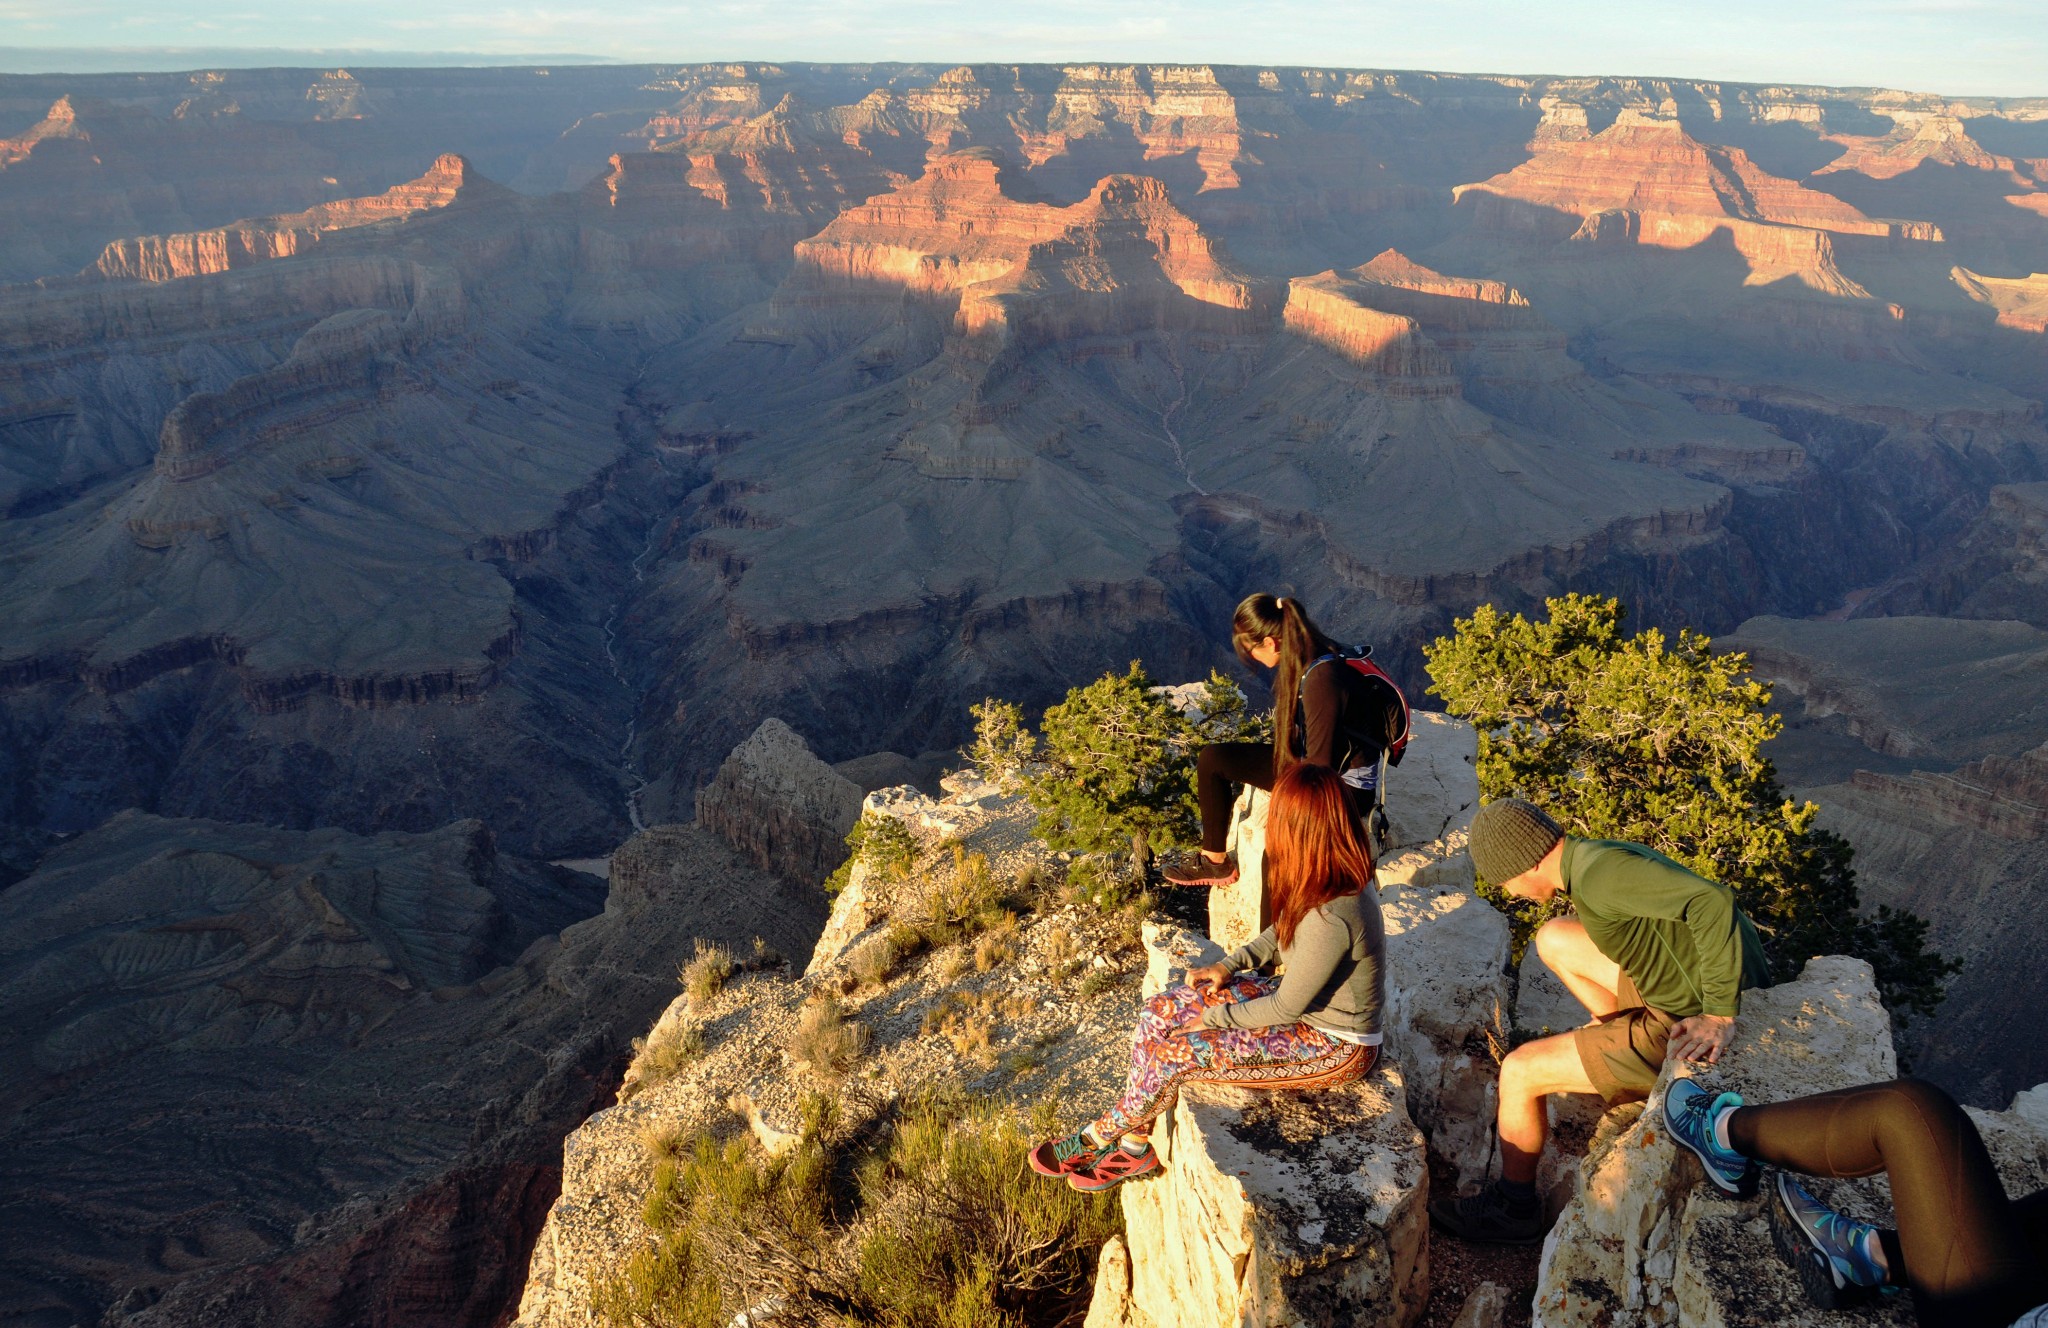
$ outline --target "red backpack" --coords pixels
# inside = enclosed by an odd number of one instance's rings
[[[1403,692],[1390,676],[1371,659],[1371,647],[1367,646],[1350,653],[1325,654],[1310,663],[1303,676],[1317,665],[1334,660],[1339,660],[1370,680],[1383,684],[1397,700],[1400,712],[1399,734],[1384,744],[1373,790],[1373,804],[1366,818],[1366,826],[1376,854],[1386,852],[1392,828],[1386,811],[1386,768],[1400,764],[1412,731],[1411,710]],[[1358,735],[1368,737],[1377,745],[1384,735]]]
[[[1378,681],[1391,691],[1400,707],[1400,724],[1398,736],[1384,743],[1386,765],[1399,766],[1411,735],[1412,725],[1410,706],[1400,687],[1371,657],[1372,647],[1364,646],[1353,652],[1325,654],[1314,659],[1303,672],[1304,680],[1310,669],[1324,662],[1339,660],[1366,678]],[[1377,745],[1381,745],[1381,735],[1367,735]]]

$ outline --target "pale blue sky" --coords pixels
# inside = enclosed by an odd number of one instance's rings
[[[1734,81],[1880,86],[1967,95],[2048,95],[2048,0],[1729,0],[1681,4],[1662,0],[1387,0],[1242,2],[1219,0],[1038,0],[1034,3],[934,3],[929,0],[781,0],[777,3],[656,4],[641,0],[451,0],[313,0],[287,5],[181,0],[0,0],[0,47],[206,47],[212,63],[221,47],[347,48],[358,63],[366,50],[475,52],[508,56],[539,51],[578,52],[630,61],[770,60],[1107,61],[1217,62],[1557,74],[1656,75]]]

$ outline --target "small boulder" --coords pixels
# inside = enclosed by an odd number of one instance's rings
[[[1130,1281],[1129,1306],[1103,1323],[1175,1325],[1179,1328],[1300,1325],[1412,1326],[1427,1300],[1427,1167],[1422,1138],[1407,1116],[1399,1070],[1385,1066],[1358,1083],[1315,1093],[1257,1092],[1212,1085],[1190,1087],[1153,1137],[1165,1167],[1155,1178],[1122,1187]],[[1117,1269],[1106,1256],[1102,1276]]]

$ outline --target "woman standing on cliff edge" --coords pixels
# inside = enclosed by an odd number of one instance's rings
[[[1299,763],[1276,781],[1269,813],[1266,868],[1275,917],[1272,926],[1218,963],[1189,970],[1187,985],[1170,988],[1148,1002],[1138,1020],[1126,1090],[1103,1115],[1068,1137],[1039,1144],[1029,1156],[1033,1169],[1085,1191],[1102,1190],[1161,1166],[1148,1137],[1152,1120],[1175,1103],[1181,1085],[1191,1081],[1225,1082],[1245,1088],[1310,1089],[1347,1082],[1369,1073],[1377,1059],[1384,1005],[1384,931],[1370,856],[1338,775],[1327,767]],[[1257,971],[1277,959],[1286,966],[1280,979]]]
[[[1258,592],[1244,599],[1234,611],[1232,642],[1240,660],[1274,669],[1274,740],[1270,743],[1226,743],[1204,746],[1197,755],[1197,789],[1202,827],[1201,849],[1163,867],[1169,885],[1221,888],[1238,880],[1238,863],[1225,849],[1229,816],[1237,783],[1271,791],[1277,778],[1299,761],[1338,771],[1353,811],[1363,821],[1371,808],[1380,756],[1407,735],[1407,704],[1391,683],[1349,665],[1350,654],[1319,629],[1296,600]]]

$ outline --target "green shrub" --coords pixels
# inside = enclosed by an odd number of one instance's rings
[[[960,753],[981,778],[1002,788],[1013,788],[1036,753],[1037,740],[1024,724],[1022,710],[1014,704],[991,697],[969,708],[975,722],[975,740]]]
[[[1119,974],[1113,969],[1094,969],[1078,988],[1079,997],[1090,998],[1108,989],[1118,980]]]
[[[898,1125],[888,1148],[860,1172],[864,1197],[881,1219],[860,1244],[856,1261],[858,1296],[875,1310],[874,1321],[896,1328],[933,1324],[976,1325],[1056,1323],[1083,1305],[1092,1254],[1120,1226],[1113,1195],[1082,1196],[1067,1186],[1046,1183],[1023,1164],[1031,1139],[1014,1116],[984,1100],[966,1108],[937,1103],[913,1109]]]
[[[1789,978],[1814,954],[1845,953],[1871,961],[1889,1009],[1931,1014],[1955,965],[1925,948],[1925,921],[1881,906],[1874,917],[1860,913],[1850,845],[1814,823],[1819,808],[1787,799],[1762,748],[1783,726],[1767,709],[1771,692],[1750,676],[1745,655],[1712,653],[1708,638],[1684,629],[1673,642],[1655,628],[1623,636],[1624,608],[1617,600],[1574,594],[1546,601],[1547,619],[1534,622],[1484,605],[1425,650],[1436,696],[1479,728],[1478,775],[1484,797],[1521,796],[1543,808],[1573,835],[1641,842],[1730,887],[1761,933],[1778,979]],[[1504,906],[1516,921],[1518,950],[1540,918],[1484,881],[1480,893]]]
[[[919,842],[901,820],[891,816],[863,814],[845,838],[850,854],[823,884],[826,895],[835,898],[849,883],[854,864],[861,863],[887,881],[901,881],[908,878],[920,854]]]
[[[1102,911],[1122,910],[1132,907],[1143,893],[1143,877],[1133,872],[1127,860],[1091,854],[1078,857],[1068,865],[1065,894],[1068,901]]]

